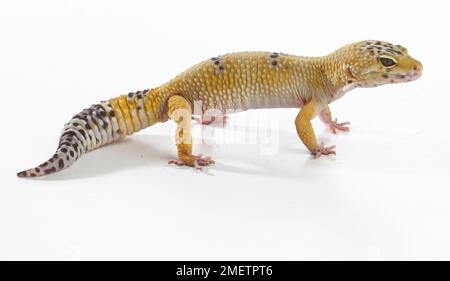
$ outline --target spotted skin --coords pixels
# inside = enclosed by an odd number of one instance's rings
[[[176,139],[179,159],[169,162],[178,165],[186,165],[198,168],[214,163],[209,157],[197,156],[192,154],[190,123],[195,104],[201,103],[201,113],[210,110],[219,110],[225,113],[231,110],[241,111],[249,109],[268,108],[299,108],[300,112],[295,120],[296,129],[300,139],[314,156],[335,154],[335,147],[318,144],[310,120],[319,115],[322,121],[335,133],[340,130],[348,131],[348,122],[339,123],[332,119],[329,104],[343,96],[346,92],[359,87],[374,87],[386,84],[407,82],[417,80],[422,75],[422,64],[410,56],[406,48],[383,41],[367,40],[347,45],[323,57],[302,57],[274,52],[244,52],[228,54],[203,61],[180,74],[170,81],[155,89],[133,92],[96,104],[74,116],[64,127],[57,150],[50,159],[37,167],[18,173],[18,177],[33,177],[47,175],[67,168],[87,152],[123,138],[158,122],[164,122],[170,119],[177,123]],[[185,112],[181,115],[180,110]]]
[[[93,105],[77,114],[65,125],[61,134],[60,141],[56,152],[50,159],[37,167],[20,172],[16,175],[20,177],[36,177],[51,174],[71,166],[74,162],[84,154],[90,151],[123,138],[155,123],[162,120],[160,114],[161,108],[157,106],[160,103],[161,97],[156,90],[151,91],[145,90],[119,97]]]

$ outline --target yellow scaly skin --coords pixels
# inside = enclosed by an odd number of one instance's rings
[[[203,112],[214,109],[224,112],[264,108],[301,108],[295,120],[296,129],[301,140],[314,156],[335,154],[334,146],[326,147],[318,143],[310,120],[318,115],[334,134],[339,130],[348,131],[348,122],[340,123],[332,119],[329,104],[350,90],[359,87],[374,87],[386,84],[406,82],[418,79],[422,73],[422,64],[410,56],[406,48],[386,42],[369,40],[358,42],[345,46],[326,56],[320,57],[301,57],[279,53],[261,52],[245,52],[229,54],[201,62],[159,87],[148,91],[133,93],[115,98],[101,104],[109,117],[105,119],[101,109],[87,110],[74,117],[59,142],[66,143],[69,150],[76,142],[85,148],[74,156],[75,160],[85,152],[128,135],[159,122],[164,122],[170,119],[177,123],[176,139],[179,158],[168,162],[180,165],[186,165],[198,168],[214,163],[211,158],[193,155],[190,122],[195,105],[200,104]],[[61,144],[53,158],[36,168],[27,170],[17,174],[22,177],[39,176],[55,172],[72,164],[73,160],[63,152]],[[90,140],[75,130],[71,124],[79,122],[87,135],[98,135]],[[91,114],[93,119],[99,116],[104,119],[104,133],[100,127],[99,122],[91,122]],[[58,166],[51,166],[53,162],[59,162]],[[43,171],[42,166],[48,168]]]
[[[344,95],[348,91],[357,87],[373,87],[385,84],[413,81],[419,78],[422,72],[422,64],[410,56],[405,47],[380,41],[362,41],[345,46],[324,57],[309,58],[275,53],[259,52],[245,52],[226,55],[203,62],[189,69],[159,89],[166,96],[178,95],[184,98],[192,107],[195,101],[201,101],[203,110],[218,109],[225,113],[227,109],[240,110],[264,108],[302,108],[295,121],[298,134],[303,143],[315,157],[326,154],[335,154],[334,146],[326,147],[318,144],[310,120],[318,115],[334,134],[339,130],[348,131],[348,122],[340,123],[333,119],[328,104]],[[192,165],[191,161],[174,161],[172,163]],[[392,60],[394,65],[384,66],[381,61]]]

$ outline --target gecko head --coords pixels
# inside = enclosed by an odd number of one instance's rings
[[[369,40],[355,43],[342,48],[338,53],[342,60],[345,75],[353,82],[360,87],[374,87],[386,84],[409,82],[416,80],[421,76],[423,67],[421,63],[409,55],[407,49],[401,46],[382,41]]]

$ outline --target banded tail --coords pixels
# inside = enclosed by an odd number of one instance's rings
[[[17,177],[38,177],[54,173],[64,169],[70,166],[79,158],[84,154],[92,150],[118,140],[124,137],[154,124],[161,120],[159,112],[161,107],[161,97],[156,90],[146,90],[124,95],[93,105],[77,114],[65,125],[61,135],[58,147],[54,155],[47,161],[36,167],[17,173]]]

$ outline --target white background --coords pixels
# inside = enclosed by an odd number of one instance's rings
[[[450,150],[448,103],[449,99],[449,21],[447,1],[156,1],[1,1],[0,7],[1,182],[0,191],[0,259],[448,259],[450,255],[450,178],[448,165]],[[323,55],[345,44],[364,39],[378,39],[404,45],[424,66],[423,78],[413,83],[355,90],[331,105],[335,117],[353,122],[350,134],[331,136],[318,121],[313,121],[319,139],[337,146],[337,156],[312,160],[298,139],[293,121],[298,110],[270,110],[233,115],[231,121],[244,122],[256,116],[276,120],[278,145],[274,154],[261,153],[260,146],[248,144],[195,145],[195,151],[214,156],[217,164],[203,172],[167,165],[167,160],[176,156],[172,123],[159,124],[119,143],[90,153],[64,172],[36,180],[17,179],[16,172],[48,160],[56,148],[60,131],[69,118],[84,108],[105,99],[132,91],[155,87],[197,62],[224,53],[247,50],[275,51],[301,55]],[[202,127],[195,125],[197,138]]]

